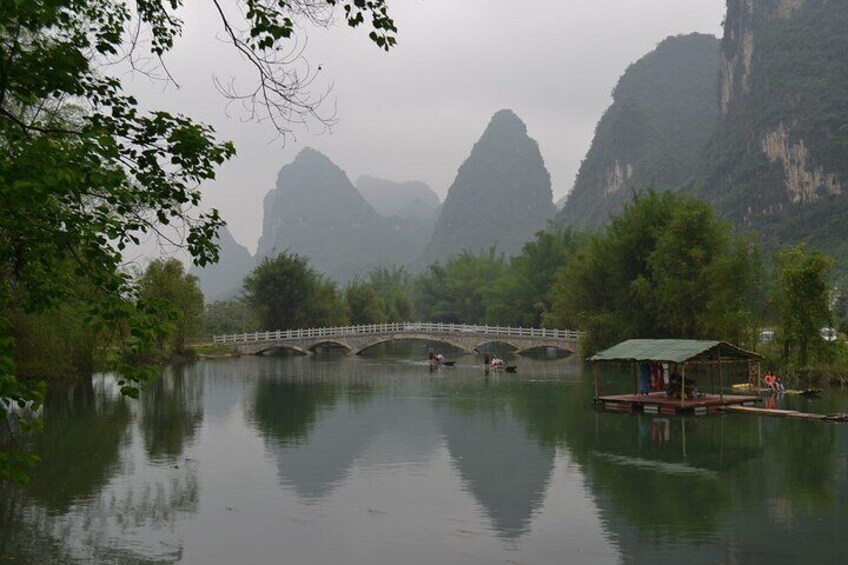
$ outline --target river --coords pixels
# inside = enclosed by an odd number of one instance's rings
[[[680,418],[597,413],[590,403],[594,389],[587,371],[574,359],[547,360],[517,359],[519,373],[485,375],[472,356],[436,372],[391,352],[379,356],[249,357],[170,367],[135,400],[121,398],[113,375],[96,375],[84,384],[51,392],[45,404],[46,428],[32,441],[42,461],[27,487],[0,486],[0,563],[382,564],[713,563],[842,563],[846,556],[848,523],[848,425],[735,415]],[[848,411],[848,395],[831,392],[816,400],[788,398],[778,401],[811,411]],[[604,375],[604,387],[616,387],[617,375]]]

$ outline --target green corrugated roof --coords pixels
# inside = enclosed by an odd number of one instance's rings
[[[663,339],[632,339],[620,343],[596,354],[587,360],[592,361],[647,361],[683,363],[712,352],[717,349],[723,359],[749,359],[762,357],[758,354],[743,350],[726,342],[709,340]]]

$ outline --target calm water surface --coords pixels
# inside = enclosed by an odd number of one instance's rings
[[[596,413],[590,403],[594,386],[575,360],[518,360],[519,374],[485,376],[472,357],[462,358],[458,366],[431,374],[423,364],[383,357],[357,358],[332,355],[312,357],[253,357],[170,368],[136,401],[120,398],[113,378],[105,374],[70,390],[52,393],[46,404],[46,430],[34,441],[43,461],[28,488],[0,487],[0,563],[394,564],[701,563],[845,563],[848,546],[848,425],[731,415],[696,418],[668,418]],[[833,393],[812,401],[789,397],[778,402],[811,411],[848,411],[848,396]]]

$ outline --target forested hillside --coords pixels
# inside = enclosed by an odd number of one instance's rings
[[[591,147],[579,170],[574,187],[557,219],[558,223],[581,229],[596,228],[607,221],[610,215],[619,212],[632,196],[632,190],[652,186],[659,190],[676,190],[692,179],[706,144],[712,133],[718,113],[719,41],[711,35],[691,34],[666,38],[656,49],[628,67],[613,92],[613,102],[598,123]]]
[[[448,192],[430,242],[420,264],[424,266],[437,261],[444,263],[447,259],[464,251],[476,252],[493,247],[508,255],[516,254],[533,236],[536,231],[544,228],[555,213],[549,173],[545,167],[537,142],[528,136],[526,125],[511,110],[501,110],[493,116],[481,138],[474,146],[470,155],[460,167],[455,180]]]
[[[848,172],[848,4],[842,0],[766,0],[754,4],[740,0],[729,0],[722,49],[721,113],[719,123],[705,153],[694,192],[714,202],[725,215],[741,227],[762,232],[766,243],[805,242],[833,254],[844,271],[848,258],[848,199],[846,195]]]

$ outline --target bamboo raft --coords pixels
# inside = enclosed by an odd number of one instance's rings
[[[767,393],[772,393],[791,395],[816,396],[822,392],[822,388],[810,388],[801,390],[795,389],[786,389],[781,391],[773,389],[769,387],[757,387],[753,386],[748,383],[740,383],[731,385],[734,390],[743,390],[752,392]]]
[[[826,414],[819,414],[796,411],[797,410],[776,409],[756,407],[752,406],[729,405],[719,407],[718,410],[726,412],[731,412],[753,414],[778,417],[811,420],[818,420],[840,422],[848,422],[848,413]]]

